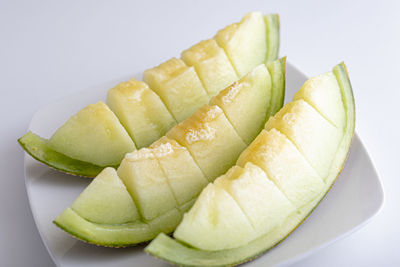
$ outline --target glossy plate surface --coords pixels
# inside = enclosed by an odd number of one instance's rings
[[[354,137],[349,157],[342,172],[326,197],[304,223],[297,228],[285,241],[256,260],[246,264],[246,266],[265,266],[288,265],[353,232],[368,222],[380,209],[383,203],[383,190],[378,176],[365,148],[356,134]],[[74,266],[95,266],[100,267],[111,266],[115,267],[124,266],[168,266],[168,264],[154,258],[143,252],[144,245],[129,248],[119,249],[98,247],[84,243],[73,238],[58,228],[52,223],[53,219],[69,206],[85,187],[90,183],[91,179],[72,176],[58,172],[36,161],[26,154],[25,159],[25,177],[27,190],[31,208],[36,224],[44,243],[57,266],[67,267]],[[122,80],[103,84],[98,86],[67,97],[60,101],[42,108],[33,116],[29,129],[43,137],[47,138],[72,115],[89,103],[94,103],[105,98],[107,90]],[[287,66],[286,97],[285,104],[308,78],[288,62]],[[136,77],[142,77],[140,72]]]

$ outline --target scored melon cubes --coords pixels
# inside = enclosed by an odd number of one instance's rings
[[[195,112],[198,108],[209,101],[209,97],[206,92],[200,80],[195,71],[194,67],[188,67],[181,59],[173,58],[155,67],[145,71],[142,79],[159,95],[169,110],[173,115],[175,119],[179,122],[185,119]]]
[[[80,195],[73,203],[71,207],[75,212],[85,219],[91,222],[106,224],[121,224],[135,221],[140,218],[136,206],[127,190],[125,186],[118,176],[114,168],[108,167],[103,170]]]
[[[194,199],[209,182],[195,162],[187,149],[176,142],[176,141],[163,136],[161,139],[152,144],[151,148],[168,180],[170,186],[173,192],[179,206],[183,206],[188,202]]]
[[[329,171],[331,163],[334,157],[342,136],[343,132],[330,123],[323,117],[311,106],[304,101],[300,99],[287,104],[273,117],[268,120],[265,128],[268,130],[275,128],[288,137],[314,168],[321,178],[325,179]]]
[[[243,167],[235,166],[230,169],[225,175],[221,176],[215,180],[214,184],[226,190],[236,201],[251,223],[258,235],[268,232],[278,225],[288,216],[293,212],[295,212],[296,208],[279,189],[267,176],[264,171],[255,165],[249,162]]]
[[[256,236],[256,232],[234,199],[223,189],[210,183],[202,192],[190,211],[184,215],[184,218],[174,233],[174,237],[194,247],[206,250],[216,250],[233,248],[239,244],[245,245]]]
[[[239,81],[234,83],[230,86],[222,91],[219,95],[211,99],[210,104],[217,105],[222,108],[226,115],[241,138],[248,144],[254,139],[264,126],[267,116],[267,112],[270,105],[271,91],[271,77],[265,65],[263,64],[255,68]]]
[[[328,120],[337,127],[342,130],[345,124],[346,120],[344,107],[342,99],[341,91],[337,80],[335,76],[332,72],[328,72],[312,78],[306,81],[299,91],[294,95],[294,100],[303,99],[312,106],[318,111]]]
[[[107,99],[107,103],[110,108],[116,115],[124,126],[134,141],[138,148],[148,146],[163,135],[177,123],[163,103],[158,95],[151,90],[146,83],[132,79],[126,82],[123,82],[108,91]]]
[[[194,67],[210,97],[217,95],[221,89],[225,88],[234,82],[238,80],[238,78],[234,69],[223,49],[219,47],[214,39],[210,39],[208,40],[202,41],[188,49],[182,52],[181,56],[183,61],[188,65]]]
[[[209,181],[213,181],[217,177],[227,171],[235,162],[241,152],[245,149],[246,145],[236,132],[224,114],[221,108],[214,106],[204,105],[194,114],[186,120],[173,128],[167,133],[167,137],[174,139],[179,143],[187,148]]]
[[[313,199],[320,193],[324,186],[324,182],[306,160],[302,154],[297,149],[286,137],[275,129],[268,131],[263,130],[246,150],[242,153],[237,162],[237,165],[244,166],[251,162],[264,170],[268,176],[297,208],[306,204]]]
[[[113,112],[109,109],[107,105],[102,102],[88,105],[73,116],[62,126],[59,128],[49,140],[48,145],[56,151],[75,159],[95,164],[101,166],[109,166],[118,165],[121,161],[126,153],[130,152],[136,149],[134,143]]]
[[[225,51],[233,65],[240,79],[252,69],[259,64],[263,63],[266,58],[267,48],[267,40],[266,35],[267,31],[263,14],[260,12],[253,12],[245,15],[243,19],[239,22],[228,26],[218,32],[214,38],[217,42]]]
[[[146,220],[151,220],[176,207],[177,205],[175,198],[168,183],[168,181],[161,167],[152,150],[147,148],[143,148],[126,155],[118,169],[117,172],[119,176],[123,181],[136,204],[141,215]]]

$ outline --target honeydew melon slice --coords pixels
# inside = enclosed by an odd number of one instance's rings
[[[177,121],[181,122],[192,114],[200,107],[204,104],[208,103],[209,97],[193,67],[188,67],[181,59],[173,58],[155,67],[145,71],[143,75],[143,79],[161,98],[169,110]]]
[[[118,176],[114,168],[106,167],[90,184],[72,204],[71,207],[75,212],[88,221],[106,224],[126,223],[133,222],[140,218],[136,206],[123,183]]]
[[[238,78],[234,69],[224,51],[221,47],[219,47],[214,39],[209,39],[198,43],[190,48],[182,52],[181,56],[183,61],[189,66],[194,66],[195,69],[207,92],[210,97],[217,95],[222,88],[225,88],[234,82],[238,80]]]
[[[250,242],[246,245],[237,248],[215,251],[207,251],[191,247],[164,234],[161,234],[148,245],[145,249],[146,252],[157,257],[181,266],[230,266],[243,263],[251,260],[259,256],[276,245],[284,239],[300,224],[304,221],[329,190],[342,169],[348,154],[354,132],[355,120],[355,110],[353,94],[347,71],[345,65],[342,63],[334,67],[333,72],[339,84],[346,116],[343,131],[344,133],[331,164],[325,180],[325,184],[319,195],[310,202],[293,213],[284,220],[280,226]]]
[[[186,120],[174,127],[167,133],[167,137],[175,140],[188,149],[198,165],[209,181],[213,181],[217,177],[227,171],[236,161],[240,154],[247,146],[238,135],[235,130],[226,117],[222,109],[217,106],[204,105],[194,114]]]
[[[55,132],[48,142],[50,148],[69,157],[96,165],[101,166],[118,165],[126,153],[130,152],[136,149],[134,143],[113,112],[109,109],[107,105],[100,101],[98,103],[88,105],[73,116],[62,126]]]
[[[158,95],[151,90],[146,83],[132,79],[126,82],[123,82],[108,91],[107,99],[107,103],[110,108],[117,116],[135,143],[138,148],[148,146],[156,140],[163,136],[166,132],[176,124],[176,122]]]

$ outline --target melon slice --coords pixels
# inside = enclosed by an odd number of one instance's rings
[[[139,215],[136,206],[123,183],[118,176],[114,168],[108,167],[103,170],[89,185],[72,204],[71,207],[75,212],[85,219],[92,222],[107,224],[119,224],[133,222],[139,219]]]
[[[173,128],[167,133],[167,137],[174,139],[179,143],[187,148],[209,181],[213,181],[217,177],[227,171],[234,164],[241,152],[245,149],[246,145],[238,135],[235,130],[226,117],[222,109],[217,106],[204,105],[194,114],[186,120]]]
[[[64,125],[57,130],[49,140],[48,144],[50,148],[69,157],[96,165],[101,166],[109,166],[118,165],[126,153],[135,150],[135,145],[130,137],[113,112],[109,109],[107,105],[101,102],[87,106],[69,119]]]
[[[225,88],[234,82],[238,80],[238,78],[235,71],[223,49],[219,47],[214,39],[211,39],[203,41],[182,52],[181,56],[183,61],[188,65],[194,67],[207,92],[210,97],[217,95],[222,88]]]
[[[161,137],[171,128],[176,124],[176,122],[157,94],[150,90],[146,83],[133,79],[119,84],[108,91],[107,99],[107,103],[110,108],[117,116],[135,143],[138,148],[149,146],[153,142]]]
[[[346,69],[343,63],[334,67],[333,73],[338,81],[343,102],[337,106],[338,111],[344,107],[346,113],[343,131],[343,137],[338,145],[331,163],[325,177],[321,177],[326,183],[315,198],[298,209],[281,221],[279,225],[267,233],[262,234],[245,245],[235,247],[235,248],[211,251],[199,248],[195,246],[189,246],[183,242],[171,238],[162,233],[145,248],[146,252],[169,262],[182,266],[230,266],[243,263],[252,260],[268,250],[280,242],[286,237],[303,221],[304,221],[329,190],[343,167],[348,154],[354,132],[355,120],[355,113],[354,100],[350,83]],[[202,247],[211,248],[221,241],[211,240],[209,244],[202,244]],[[194,211],[196,206],[201,206],[201,195],[187,215]],[[324,136],[325,132],[311,132],[318,141],[320,134]],[[196,238],[200,240],[203,238],[196,236],[194,232],[191,241]],[[225,238],[230,238],[229,233],[227,233]],[[195,220],[190,225],[196,225]],[[190,233],[190,228],[185,231]],[[302,122],[298,121],[292,125]],[[309,125],[306,123],[304,129]],[[199,217],[198,222],[202,221]],[[330,93],[325,96],[329,97]],[[186,219],[185,217],[182,224]]]
[[[155,67],[145,71],[142,79],[160,96],[169,110],[178,122],[182,121],[188,117],[204,104],[208,103],[209,98],[194,68],[195,67],[188,67],[181,59],[173,58]]]

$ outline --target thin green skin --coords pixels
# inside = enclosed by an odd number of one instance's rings
[[[78,176],[93,178],[97,176],[105,166],[101,167],[87,162],[73,159],[61,153],[59,153],[53,150],[46,144],[47,140],[36,135],[30,132],[21,137],[18,141],[24,150],[35,159],[56,170],[66,173]],[[280,44],[279,37],[279,18],[278,14],[269,14],[264,17],[268,32],[267,37],[267,41],[268,49],[266,57],[266,63],[278,59],[279,45]],[[282,102],[283,104],[283,97]]]
[[[77,160],[71,158],[60,153],[55,151],[48,146],[48,140],[45,139],[29,131],[29,132],[19,139],[18,140],[19,143],[25,151],[35,159],[42,163],[43,163],[50,167],[60,171],[74,175],[85,177],[94,177],[103,170],[104,167],[98,166],[90,163]]]
[[[273,82],[272,87],[271,96],[271,100],[268,112],[267,119],[271,116],[275,115],[282,107],[283,105],[285,93],[285,88],[286,66],[286,57],[281,58],[281,59],[270,62],[266,64],[268,70],[272,77],[271,77]]]
[[[266,235],[262,236],[245,246],[229,250],[213,251],[206,251],[192,248],[164,234],[159,235],[145,248],[145,252],[168,262],[182,266],[232,266],[250,261],[258,257],[281,242],[305,220],[318,205],[323,198],[329,191],[340,173],[348,156],[349,150],[354,133],[355,121],[355,107],[353,94],[347,71],[344,62],[334,67],[333,71],[340,85],[346,112],[347,122],[343,138],[337,152],[337,155],[332,164],[331,170],[326,180],[326,186],[324,191],[315,199],[305,206],[297,213],[292,215],[278,228]]]

